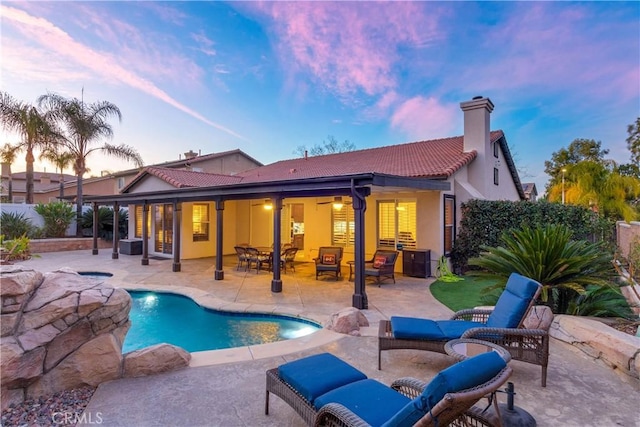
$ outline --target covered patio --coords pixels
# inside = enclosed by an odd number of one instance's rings
[[[281,247],[283,201],[290,198],[302,198],[332,196],[347,196],[351,198],[354,212],[354,261],[351,269],[353,273],[354,281],[351,303],[354,308],[365,309],[369,306],[365,282],[365,212],[367,208],[367,199],[373,192],[424,191],[449,191],[452,185],[446,181],[404,177],[373,173],[332,177],[244,183],[224,183],[220,185],[206,187],[178,188],[166,191],[129,192],[129,188],[134,188],[136,181],[124,190],[122,194],[106,196],[86,196],[85,199],[93,203],[94,223],[93,254],[98,255],[97,220],[98,207],[102,205],[111,205],[114,209],[114,223],[118,223],[118,212],[120,207],[131,205],[142,205],[145,219],[149,214],[150,204],[165,203],[173,205],[172,226],[172,272],[182,271],[181,246],[182,204],[199,201],[212,201],[215,205],[216,216],[215,223],[215,254],[225,254],[225,238],[224,234],[225,222],[233,219],[225,218],[225,203],[230,201],[245,200],[271,200],[273,207],[272,247]],[[274,251],[272,277],[270,285],[271,292],[278,293],[283,292],[283,283],[280,265],[280,251]],[[142,255],[140,263],[145,266],[149,266],[149,236],[148,221],[142,221]],[[224,280],[223,257],[215,257],[215,269],[213,273],[214,280]],[[119,256],[118,234],[113,233],[112,258],[116,260]]]

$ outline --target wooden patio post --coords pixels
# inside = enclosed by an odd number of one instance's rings
[[[118,259],[119,257],[118,251],[119,237],[119,206],[118,202],[114,202],[113,211],[113,244],[112,259]]]
[[[224,280],[223,261],[223,257],[224,253],[223,246],[223,222],[224,204],[224,200],[215,200],[216,214],[216,258],[215,265],[214,280]]]
[[[143,204],[142,223],[142,254],[141,265],[149,265],[148,249],[149,229],[148,231],[149,211],[149,206],[146,200]]]
[[[281,231],[282,197],[276,197],[273,210],[274,234],[273,255],[272,260],[273,276],[271,284],[271,291],[275,293],[282,292],[282,283],[280,271],[280,263]]]
[[[180,272],[181,270],[180,256],[181,238],[181,204],[176,201],[173,204],[174,211],[173,214],[173,255],[173,259],[172,272]]]
[[[355,224],[355,242],[354,255],[355,259],[354,270],[355,274],[354,279],[354,294],[352,298],[352,306],[359,309],[368,309],[368,301],[366,291],[364,268],[365,246],[365,218],[364,214],[366,209],[366,198],[356,190],[352,188],[352,195]]]

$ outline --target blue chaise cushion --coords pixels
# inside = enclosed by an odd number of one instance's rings
[[[453,339],[460,338],[465,331],[471,328],[480,327],[485,327],[483,323],[479,322],[450,320],[444,320],[436,321],[428,319],[392,316],[390,320],[393,334],[395,338],[402,339],[414,339],[440,341],[447,341]]]
[[[486,326],[494,328],[514,328],[518,327],[538,289],[541,285],[534,280],[523,276],[516,273],[512,273],[507,282],[506,286],[487,321]]]
[[[485,383],[493,378],[506,367],[506,363],[497,352],[491,351],[464,360],[438,373],[427,386],[421,395],[410,402],[383,425],[385,427],[410,426],[414,424],[431,410],[446,394],[462,391]]]
[[[362,380],[368,378],[365,374],[330,353],[322,353],[284,364],[278,367],[278,372],[279,376],[282,380],[290,385],[311,403],[319,396],[331,390],[352,382]]]
[[[337,403],[341,404],[350,410],[372,426],[380,426],[409,403],[412,401],[407,397],[387,386],[375,380],[367,379],[345,385],[327,393],[317,398],[314,403],[316,410],[329,403]]]

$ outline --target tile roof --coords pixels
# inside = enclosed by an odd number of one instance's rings
[[[415,142],[354,151],[280,161],[239,173],[234,176],[151,166],[144,168],[122,192],[127,192],[147,174],[153,175],[177,188],[196,187],[206,187],[244,183],[253,183],[343,176],[355,174],[375,173],[406,177],[417,177],[435,179],[446,179],[477,157],[476,151],[463,152],[463,136],[439,139]],[[491,131],[490,138],[493,143],[504,136],[502,130]]]
[[[463,152],[463,136],[459,136],[440,139],[422,141],[354,151],[280,161],[237,174],[243,178],[243,183],[338,176],[363,173],[379,173],[405,177],[446,178],[452,175],[462,167],[472,161],[478,155],[475,151]],[[491,131],[491,141],[495,142],[503,136],[503,131]]]
[[[196,187],[208,187],[213,186],[235,184],[241,182],[242,178],[235,176],[198,172],[167,168],[150,167],[146,167],[134,181],[138,181],[141,176],[146,173],[157,177],[177,188]]]

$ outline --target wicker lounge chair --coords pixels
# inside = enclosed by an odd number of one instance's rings
[[[500,425],[498,402],[493,398],[494,410],[485,412],[473,405],[482,398],[491,395],[508,379],[512,372],[504,358],[505,353],[508,360],[508,353],[487,352],[460,362],[440,372],[429,383],[413,378],[402,378],[394,381],[390,387],[372,379],[340,359],[328,353],[324,353],[297,360],[267,371],[266,386],[265,415],[269,413],[269,397],[271,392],[281,398],[295,410],[309,426],[341,426],[404,425],[431,426],[461,425],[487,426]]]
[[[515,273],[509,277],[506,288],[493,310],[468,309],[457,312],[448,320],[434,320],[400,317],[393,317],[389,320],[381,320],[379,327],[378,369],[381,369],[381,352],[385,350],[408,349],[431,351],[445,353],[444,347],[447,341],[457,338],[472,338],[496,343],[509,351],[513,359],[536,364],[542,367],[541,386],[545,387],[546,383],[549,348],[549,340],[548,331],[553,319],[549,309],[541,306],[533,308],[533,305],[541,290],[541,284]]]

